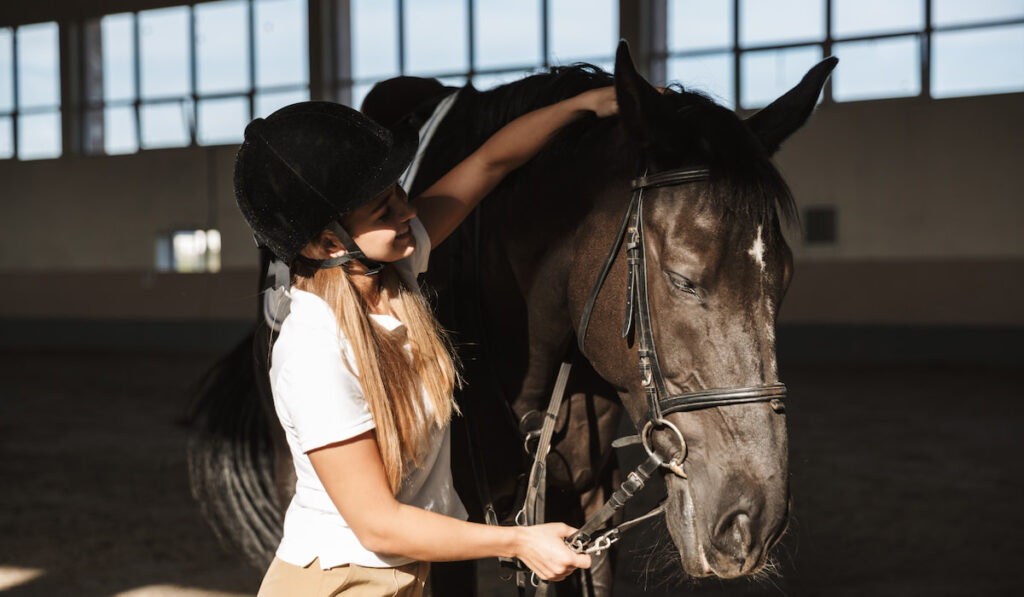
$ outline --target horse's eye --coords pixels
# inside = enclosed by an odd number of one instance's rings
[[[693,295],[699,299],[700,296],[696,287],[692,281],[684,276],[673,272],[666,272],[670,282],[675,288],[683,292]]]

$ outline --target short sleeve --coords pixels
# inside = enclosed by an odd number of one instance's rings
[[[431,249],[431,245],[429,235],[418,217],[413,217],[410,221],[410,228],[416,242],[416,249],[412,255],[396,262],[395,265],[402,270],[414,280],[419,274],[427,271]]]
[[[281,365],[281,372],[274,389],[275,398],[287,412],[294,427],[300,448],[304,452],[352,438],[375,427],[373,419],[358,379],[346,366],[335,339],[327,334],[311,334],[302,347],[301,354],[295,354]]]

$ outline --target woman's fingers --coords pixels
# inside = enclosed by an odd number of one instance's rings
[[[557,581],[563,579],[577,568],[590,568],[591,558],[586,554],[577,554],[566,545],[565,539],[574,533],[576,529],[561,523],[551,523],[521,528],[525,535],[521,550],[518,556],[540,578],[547,581]]]
[[[613,86],[609,86],[583,92],[573,100],[579,102],[580,107],[593,112],[599,117],[607,117],[618,113],[618,105],[615,90]]]

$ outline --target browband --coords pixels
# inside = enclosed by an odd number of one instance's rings
[[[643,175],[632,180],[632,187],[634,190],[654,187],[675,185],[707,179],[710,175],[709,169],[705,168],[689,168],[687,169],[672,170],[651,175]]]

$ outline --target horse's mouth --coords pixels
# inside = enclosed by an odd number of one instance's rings
[[[679,550],[683,568],[687,575],[696,578],[707,577],[715,574],[706,556],[696,525],[696,513],[691,492],[687,480],[673,475],[667,475],[666,484],[668,491],[668,505],[666,513],[666,521],[670,534]]]

